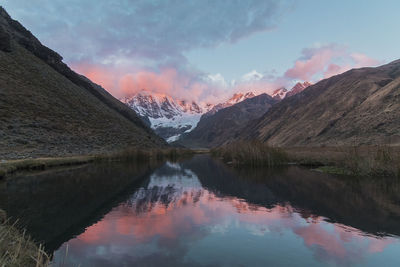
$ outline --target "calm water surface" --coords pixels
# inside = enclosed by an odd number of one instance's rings
[[[368,266],[400,266],[400,181],[393,179],[351,179],[331,176],[296,167],[276,170],[237,170],[229,168],[205,155],[199,155],[191,159],[176,163],[167,162],[159,165],[106,164],[85,166],[26,175],[0,183],[0,206],[24,225],[35,239],[44,242],[49,252],[54,252],[54,266],[125,266]]]

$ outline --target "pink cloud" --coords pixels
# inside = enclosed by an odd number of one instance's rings
[[[286,71],[284,75],[286,78],[312,81],[316,82],[322,78],[327,78],[344,72],[352,68],[356,68],[374,66],[378,65],[381,62],[361,53],[349,53],[348,48],[334,44],[327,45],[314,48],[303,49],[301,58],[294,62],[294,66]]]
[[[261,74],[253,70],[236,81],[228,82],[219,74],[209,75],[186,68],[179,68],[173,65],[161,67],[158,71],[144,68],[138,68],[131,64],[124,62],[116,64],[91,64],[84,62],[72,64],[73,69],[102,86],[117,98],[121,98],[132,95],[139,91],[144,89],[152,92],[165,94],[183,100],[213,103],[218,103],[231,97],[233,93],[252,91],[257,94],[266,93],[270,94],[278,88],[283,87],[289,88],[293,82],[298,80],[315,82],[344,72],[352,68],[356,68],[376,65],[380,62],[361,53],[349,53],[347,48],[333,44],[303,49],[301,57],[295,61],[293,66],[286,71],[283,76]]]
[[[347,71],[351,69],[352,68],[348,65],[341,66],[333,63],[331,65],[330,63],[323,74],[323,79],[328,78],[333,76]]]
[[[202,74],[189,72],[184,70],[179,72],[177,68],[171,67],[165,67],[158,71],[142,70],[129,71],[129,67],[124,68],[106,65],[97,65],[85,63],[74,63],[71,67],[79,73],[87,77],[94,82],[100,85],[117,98],[121,98],[130,96],[142,90],[152,91],[150,92],[165,94],[179,99],[209,102],[217,104],[220,100],[230,96],[230,92],[228,92],[219,86],[213,83]]]
[[[355,67],[364,67],[375,66],[381,64],[382,62],[380,61],[367,56],[367,55],[360,53],[353,53],[350,55],[353,60],[355,63]]]
[[[331,61],[332,58],[341,54],[341,49],[334,45],[331,45],[313,49],[304,49],[302,53],[303,53],[304,58],[300,59],[295,62],[293,67],[287,70],[283,76],[294,79],[300,79],[306,81],[310,81],[315,74],[326,68],[327,64]]]

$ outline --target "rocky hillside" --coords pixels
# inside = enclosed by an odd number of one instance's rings
[[[0,6],[0,159],[7,158],[15,158],[69,155],[106,152],[128,147],[157,147],[166,146],[165,142],[155,135],[138,117],[132,110],[113,97],[105,90],[84,77],[72,71],[67,65],[62,62],[62,57],[55,52],[44,46],[27,30],[19,23],[11,18]]]
[[[263,114],[274,104],[279,101],[266,94],[262,94],[257,96],[247,99],[232,106],[222,109],[210,116],[203,116],[197,126],[193,131],[182,136],[182,137],[176,144],[194,148],[202,148],[218,146],[231,138],[236,138],[239,130],[251,120],[257,119]]]
[[[284,146],[304,146],[368,144],[400,144],[400,59],[389,64],[374,68],[353,69],[344,73],[321,81],[314,85],[310,86],[302,92],[291,97],[287,97],[278,104],[274,106],[262,117],[246,126],[240,134],[240,138],[252,139],[256,138],[273,145]]]

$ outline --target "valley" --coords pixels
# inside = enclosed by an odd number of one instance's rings
[[[400,238],[400,61],[396,56],[395,8],[376,2],[360,4],[343,2],[305,3],[286,6],[286,1],[120,1],[49,1],[40,3],[5,0],[0,7],[0,266],[347,266],[399,266]]]

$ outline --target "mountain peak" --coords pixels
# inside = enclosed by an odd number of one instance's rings
[[[238,92],[240,93],[235,93],[232,97],[225,102],[223,102],[213,106],[208,112],[203,115],[205,116],[209,116],[214,114],[220,110],[238,103],[249,98],[252,98],[256,96],[255,93],[251,92],[243,93]]]
[[[296,83],[292,88],[293,89],[288,90],[284,87],[281,87],[273,91],[273,92],[271,95],[274,99],[281,100],[287,97],[288,97],[292,96],[301,92],[309,86],[312,85],[310,82],[306,81],[302,83],[300,82]]]
[[[232,104],[232,105],[240,102],[248,98],[253,98],[251,97],[257,96],[252,92],[242,93],[238,92],[240,93],[235,93],[226,103]]]
[[[121,99],[122,103],[123,102],[136,112],[140,117],[148,121],[153,130],[169,142],[174,141],[179,138],[182,133],[189,132],[195,128],[203,113],[208,111],[214,106],[211,104],[200,105],[194,101],[190,101],[183,99],[176,99],[166,94],[153,92],[146,90],[141,90],[132,96]]]
[[[289,92],[288,91],[285,87],[281,87],[273,91],[272,95],[271,95],[274,99],[281,100],[287,96],[285,95]]]
[[[286,97],[288,97],[292,96],[301,92],[308,87],[312,85],[310,82],[306,81],[302,83],[300,82],[296,83],[292,89],[287,93]]]

